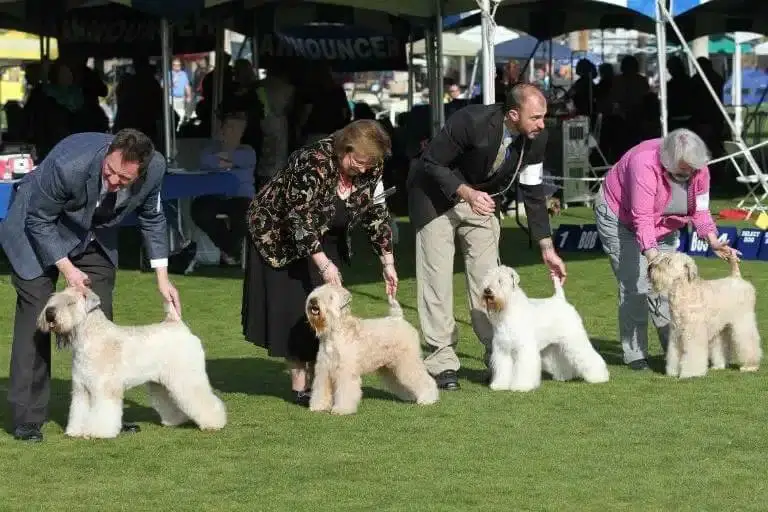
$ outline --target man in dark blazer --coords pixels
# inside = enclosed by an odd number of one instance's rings
[[[108,318],[112,318],[112,297],[118,260],[118,226],[129,213],[135,210],[152,267],[156,270],[159,293],[180,312],[179,295],[169,280],[167,271],[168,237],[165,217],[161,206],[160,191],[166,168],[165,160],[154,148],[149,138],[138,130],[126,129],[114,135],[99,133],[81,133],[69,136],[57,144],[34,171],[20,182],[6,219],[0,225],[0,241],[12,267],[12,281],[17,293],[8,396],[13,414],[15,439],[29,441],[42,441],[41,426],[46,421],[50,390],[51,343],[49,335],[36,330],[36,319],[54,290],[59,275],[63,275],[68,285],[84,291],[89,287],[101,298],[101,307]],[[136,431],[136,425],[126,425],[123,430]]]
[[[547,107],[543,94],[532,84],[517,84],[510,90],[503,105],[470,105],[455,113],[412,165],[408,181],[410,219],[416,232],[416,268],[418,308],[422,332],[430,351],[424,362],[443,390],[459,389],[457,374],[460,364],[455,351],[458,339],[453,310],[453,277],[455,241],[458,236],[466,269],[473,329],[485,348],[486,365],[490,359],[492,328],[483,310],[481,283],[487,271],[498,264],[500,228],[498,214],[500,200],[518,185],[521,192],[532,237],[539,243],[543,260],[553,275],[565,281],[565,266],[555,251],[552,241],[543,180],[543,162],[547,139],[544,123]]]

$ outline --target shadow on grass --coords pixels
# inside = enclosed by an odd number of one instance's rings
[[[66,429],[69,411],[71,387],[71,381],[55,378],[51,380],[51,397],[48,408],[48,422],[57,424],[62,430]],[[135,422],[161,424],[159,416],[153,408],[142,405],[130,399],[124,401],[123,422]],[[4,402],[0,408],[0,421],[8,434],[13,435],[14,426],[11,408],[5,401],[9,384],[8,378],[1,378],[0,387],[3,391],[1,398]]]
[[[623,356],[623,350],[621,346],[621,342],[617,340],[595,339],[591,339],[594,346],[609,366],[626,366]],[[665,374],[665,369],[666,363],[664,354],[649,356],[647,360],[651,370],[655,373]]]
[[[619,341],[606,339],[592,338],[591,341],[594,347],[603,358],[608,366],[626,367],[623,358],[623,350]],[[468,368],[462,367],[459,371],[459,377],[475,384],[483,385],[487,385],[489,373],[485,368],[480,369],[476,368]],[[655,356],[649,356],[647,360],[651,369],[655,373],[665,374],[665,359],[664,355],[657,355]],[[470,359],[481,360],[483,359],[459,353],[462,360]],[[542,380],[552,380],[549,375],[543,373]]]
[[[295,395],[291,388],[290,377],[287,364],[278,360],[255,357],[246,358],[221,358],[208,360],[206,368],[212,385],[215,390],[225,393],[242,394],[253,396],[265,396],[279,398],[290,403],[294,403]],[[363,385],[363,397],[392,401],[400,401],[396,396],[384,390]]]

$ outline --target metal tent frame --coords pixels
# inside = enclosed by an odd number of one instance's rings
[[[750,178],[742,175],[738,182],[744,183],[749,188],[748,195],[752,196],[756,203],[750,211],[766,209],[754,193],[756,188],[762,188],[763,197],[768,196],[768,178],[761,169],[751,152],[754,148],[764,145],[761,143],[751,148],[746,145],[742,137],[740,119],[738,124],[730,118],[720,98],[707,78],[677,24],[671,14],[671,5],[668,7],[666,0],[655,0],[657,16],[657,51],[659,66],[659,76],[662,132],[665,136],[668,131],[668,124],[666,104],[667,100],[666,79],[666,66],[660,64],[666,62],[666,25],[672,30],[679,41],[682,49],[698,73],[729,127],[732,133],[733,144],[739,149],[722,158],[713,161],[709,164],[728,159],[735,163],[734,157],[743,156],[754,177]],[[740,73],[740,69],[733,71]]]

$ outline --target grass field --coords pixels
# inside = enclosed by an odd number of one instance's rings
[[[128,392],[124,419],[140,422],[143,432],[110,441],[73,441],[62,436],[68,408],[69,352],[54,353],[52,420],[44,427],[45,442],[34,445],[15,442],[9,434],[0,434],[0,510],[73,511],[88,510],[308,510],[519,510],[765,510],[768,500],[765,390],[768,372],[746,375],[730,369],[693,381],[675,381],[660,374],[663,362],[653,334],[654,372],[632,372],[621,365],[621,352],[616,340],[616,288],[604,255],[566,255],[569,275],[566,293],[582,314],[592,339],[609,363],[613,380],[603,385],[546,382],[532,394],[492,393],[484,386],[480,347],[471,332],[460,263],[454,276],[457,320],[461,329],[461,392],[443,393],[438,405],[422,408],[394,400],[374,378],[366,380],[363,404],[355,417],[314,414],[293,404],[283,363],[266,357],[264,351],[244,342],[240,333],[241,278],[237,271],[206,270],[195,276],[176,277],[188,324],[205,341],[210,377],[229,408],[230,425],[219,433],[202,433],[193,428],[162,428],[141,389]],[[161,319],[162,312],[151,274],[120,270],[116,292],[116,319],[120,324],[144,323]],[[354,292],[353,309],[359,315],[377,315],[387,310],[377,262],[361,243],[354,270],[345,270],[345,281]],[[549,296],[552,288],[535,252],[528,249],[520,231],[508,223],[503,235],[502,259],[517,269],[530,296]],[[397,252],[402,283],[399,295],[409,319],[416,322],[411,234],[405,225]],[[0,322],[6,326],[0,342],[0,389],[5,397],[14,293],[6,272],[0,292]],[[742,271],[762,292],[767,285],[766,263],[745,262]],[[725,276],[728,267],[716,260],[699,260],[704,277]],[[569,209],[559,222],[591,223],[587,209]],[[768,303],[760,298],[761,329],[765,334]],[[2,406],[2,418],[7,426],[8,414]]]

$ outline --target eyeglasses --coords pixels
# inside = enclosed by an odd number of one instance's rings
[[[380,159],[368,159],[354,155],[355,154],[350,154],[350,162],[352,166],[358,169],[369,169],[381,164],[382,160]]]

